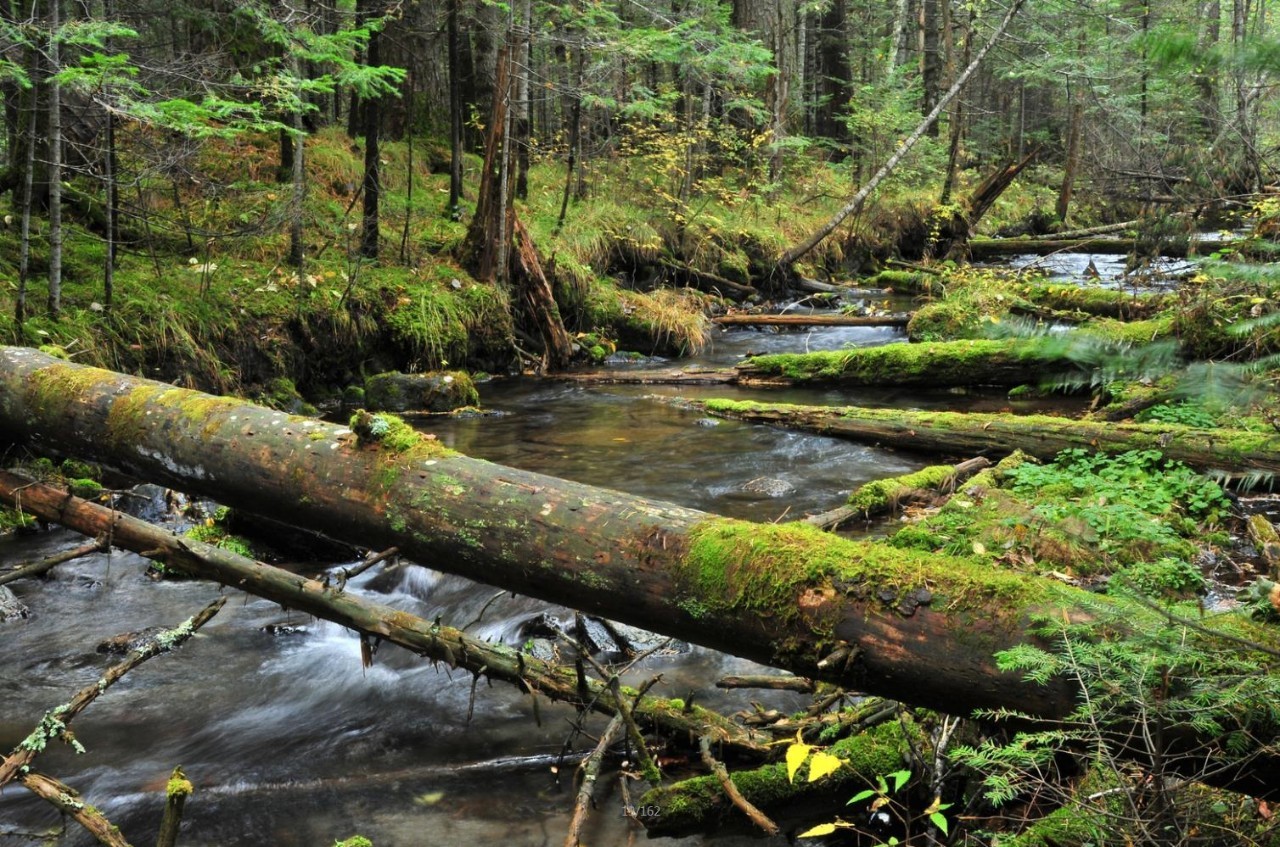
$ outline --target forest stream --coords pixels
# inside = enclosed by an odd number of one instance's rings
[[[41,769],[66,778],[137,844],[149,842],[162,810],[165,781],[178,764],[195,783],[181,841],[184,847],[316,847],[359,832],[381,847],[401,845],[559,845],[570,822],[575,757],[553,768],[561,751],[589,751],[593,741],[573,734],[574,711],[501,685],[479,684],[470,721],[471,675],[449,671],[387,644],[378,651],[372,667],[362,670],[360,644],[354,632],[229,591],[233,601],[187,645],[138,669],[76,720],[76,735],[89,751],[80,757],[61,744],[41,756]],[[755,521],[791,520],[836,506],[859,483],[915,470],[929,458],[845,441],[708,418],[647,399],[647,395],[747,396],[746,388],[588,385],[546,380],[498,379],[481,386],[484,408],[499,414],[422,423],[447,445],[479,458]],[[23,581],[12,586],[32,615],[0,629],[0,746],[10,749],[28,734],[45,710],[64,701],[114,659],[94,650],[99,641],[148,626],[174,626],[220,592],[208,582],[150,580],[145,561],[127,552],[85,557],[59,567],[49,581]],[[534,600],[495,595],[495,589],[437,573],[425,562],[366,573],[351,584],[362,595],[514,645],[530,638],[524,624],[546,612],[570,622],[573,614]],[[720,675],[762,671],[751,663],[697,647],[670,645],[632,674],[637,679],[662,673],[661,693],[732,713],[755,701],[785,710],[802,705],[805,696],[778,692],[722,692],[713,686]],[[796,332],[718,331],[707,353],[681,365],[730,366],[746,353],[836,349],[904,341],[901,331],[877,328],[823,328]],[[1032,402],[1013,403],[1001,393],[986,394],[878,389],[857,394],[812,390],[771,394],[782,401],[929,408],[1030,411]],[[90,844],[89,835],[69,824],[62,839],[46,835],[60,823],[49,805],[16,787],[0,794],[0,847]],[[0,566],[31,560],[83,542],[71,532],[56,530],[9,542],[0,553]],[[621,816],[615,781],[612,795],[589,820],[586,843],[623,845],[635,827]],[[1055,260],[1082,269],[1087,261],[1062,255]],[[588,729],[597,733],[604,722],[592,717]]]

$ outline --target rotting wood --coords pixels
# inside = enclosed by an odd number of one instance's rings
[[[726,297],[735,301],[742,301],[759,296],[759,291],[754,286],[736,282],[715,274],[667,261],[660,261],[658,264],[662,271],[678,283],[690,285],[708,293]]]
[[[739,383],[739,373],[724,369],[672,369],[654,370],[632,369],[610,369],[599,371],[564,372],[546,375],[552,379],[598,385],[615,384],[663,385],[731,385]],[[790,384],[782,380],[775,380],[770,383],[782,386]]]
[[[787,327],[842,326],[867,327],[904,327],[910,322],[911,313],[903,313],[880,315],[807,314],[750,314],[738,313],[714,318],[713,323],[726,326],[776,326]]]
[[[969,454],[1003,455],[1020,449],[1037,458],[1051,459],[1063,450],[1074,448],[1115,452],[1150,448],[1199,470],[1234,476],[1280,473],[1280,434],[1225,429],[1203,430],[1176,425],[1153,423],[1104,423],[1041,415],[938,412],[852,407],[826,407],[713,400],[697,401],[668,398],[653,398],[719,417],[763,424],[942,455]]]
[[[0,425],[9,437],[50,452],[90,455],[101,464],[213,498],[228,505],[291,520],[374,546],[399,546],[407,557],[520,593],[542,598],[867,693],[907,695],[915,705],[964,714],[975,708],[1016,708],[1030,716],[1059,719],[1076,707],[1076,686],[1063,676],[1038,684],[998,669],[995,652],[1037,639],[1033,616],[1083,620],[1082,607],[1128,615],[1130,606],[1043,578],[990,568],[962,558],[852,541],[800,524],[756,524],[470,459],[386,416],[362,435],[341,427],[67,362],[24,348],[0,348]],[[1207,779],[1258,796],[1280,796],[1280,758],[1263,749],[1215,763]],[[1187,447],[1179,434],[1160,428],[1140,429],[1142,446]],[[1169,765],[1204,773],[1203,745],[1184,757],[1170,751]],[[56,515],[90,505],[59,493],[48,507]],[[300,595],[318,595],[325,586],[312,581]],[[1273,632],[1258,627],[1258,641],[1273,641]],[[1248,629],[1251,624],[1234,615],[1231,626]],[[379,625],[400,626],[404,620],[392,617]],[[1238,720],[1268,720],[1251,712]],[[419,636],[430,645],[431,627]]]
[[[581,834],[590,810],[595,808],[594,791],[605,754],[608,748],[622,731],[623,721],[621,713],[613,717],[600,737],[595,748],[578,767],[583,777],[575,797],[574,809],[564,847],[579,847],[581,840]]]
[[[743,795],[731,778],[725,766],[712,756],[709,737],[704,736],[699,739],[699,747],[702,761],[717,779],[726,795],[734,805],[744,813],[752,823],[766,835],[772,837],[780,832],[779,826]]]
[[[94,541],[45,558],[37,562],[15,568],[0,575],[0,586],[19,580],[43,575],[57,566],[64,563],[93,553],[106,551],[109,547],[104,537]]]
[[[731,675],[722,678],[716,682],[716,687],[728,689],[749,688],[793,691],[803,693],[812,693],[815,687],[812,680],[794,676],[770,675]]]
[[[548,697],[609,715],[619,713],[617,700],[610,686],[591,679],[581,680],[571,671],[506,647],[471,637],[460,630],[360,598],[335,585],[253,561],[224,549],[170,533],[143,521],[67,494],[63,490],[0,471],[0,501],[20,505],[25,511],[87,535],[110,531],[114,544],[193,576],[212,580],[341,625],[369,637],[383,639],[420,655]],[[705,709],[684,710],[672,708],[662,698],[642,697],[630,708],[637,721],[668,735],[696,737],[709,732],[740,755],[759,757],[767,751],[765,742],[737,724]]]
[[[1280,573],[1280,535],[1273,524],[1263,514],[1252,514],[1247,521],[1247,527],[1249,536],[1258,550],[1259,554],[1268,565],[1268,575],[1275,579]]]
[[[186,800],[193,792],[193,785],[180,767],[175,767],[166,785],[166,803],[160,824],[156,847],[176,847],[181,822]]]

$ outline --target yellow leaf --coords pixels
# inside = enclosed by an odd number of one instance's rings
[[[975,541],[972,545],[973,552],[977,555],[984,555],[987,551],[984,545],[980,542]]]
[[[812,748],[809,744],[796,743],[788,747],[786,754],[786,761],[789,781],[794,781],[795,774],[807,758]]]
[[[833,823],[827,823],[818,825],[804,832],[799,834],[799,838],[815,837],[827,835],[834,833],[838,827]]]
[[[813,782],[838,770],[844,764],[841,759],[829,753],[820,751],[815,753],[810,763],[808,781]]]

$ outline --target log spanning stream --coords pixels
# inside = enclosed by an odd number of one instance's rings
[[[361,832],[378,845],[559,844],[572,812],[572,759],[562,765],[559,788],[551,769],[569,734],[573,711],[504,687],[480,685],[468,724],[472,680],[388,645],[362,670],[360,640],[342,628],[233,592],[233,601],[182,650],[138,669],[76,720],[76,735],[89,751],[80,757],[62,745],[41,755],[40,768],[69,782],[119,826],[135,845],[153,841],[169,771],[180,764],[194,783],[182,845],[314,847]],[[754,521],[788,520],[836,506],[860,482],[907,472],[925,464],[923,458],[832,439],[719,421],[643,399],[652,392],[749,397],[741,388],[588,387],[558,382],[495,381],[483,388],[484,405],[504,415],[427,424],[444,443],[479,458]],[[49,709],[92,680],[112,659],[95,650],[104,638],[153,626],[171,626],[191,615],[219,592],[209,583],[150,580],[143,559],[119,551],[62,564],[51,580],[14,583],[15,594],[32,609],[30,619],[0,625],[0,748],[11,750]],[[436,573],[427,563],[359,576],[350,591],[513,645],[531,637],[522,625],[544,612],[572,617],[539,601],[495,595],[494,589]],[[664,675],[660,692],[731,712],[753,699],[790,710],[802,702],[780,692],[720,693],[713,684],[721,675],[759,670],[749,662],[700,648],[654,655],[640,673]],[[719,332],[702,365],[727,366],[746,353],[830,349],[903,340],[898,329],[841,327],[775,334],[736,329]],[[782,401],[977,409],[1010,406],[1005,398],[882,390],[854,397],[821,391],[772,393]],[[0,846],[35,845],[60,822],[49,806],[14,787],[0,795]],[[0,566],[33,560],[84,541],[71,533],[56,531],[10,542],[0,550]],[[625,844],[627,824],[612,803],[590,818],[587,843]],[[59,845],[90,844],[88,836],[70,824]],[[135,498],[137,510],[148,516],[163,504]],[[578,738],[572,750],[590,749],[591,741]]]

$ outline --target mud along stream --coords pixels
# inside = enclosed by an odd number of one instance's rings
[[[511,687],[480,685],[468,724],[471,678],[384,645],[370,669],[362,669],[358,638],[342,628],[233,592],[233,600],[190,644],[135,671],[75,722],[76,735],[89,751],[80,756],[61,746],[42,755],[37,768],[71,783],[139,845],[154,841],[168,772],[181,764],[197,788],[186,809],[182,845],[312,847],[360,832],[379,846],[503,844],[513,847],[562,843],[572,804],[572,760],[551,771],[572,732],[573,711],[541,700],[537,707]],[[923,466],[922,458],[826,438],[709,419],[646,400],[644,395],[692,389],[615,386],[598,388],[543,381],[495,381],[484,388],[485,406],[505,414],[425,425],[450,446],[477,457],[756,521],[789,520],[835,506],[857,484]],[[95,647],[115,634],[177,624],[219,593],[211,583],[150,580],[141,558],[117,552],[83,558],[59,567],[50,581],[21,581],[12,587],[31,612],[30,619],[0,625],[0,744],[7,751],[27,735],[46,709],[63,702],[113,660]],[[480,585],[433,571],[424,563],[361,575],[349,589],[491,639],[523,644],[530,636],[526,623],[545,612],[569,621],[572,613]],[[760,670],[742,660],[694,647],[664,652],[647,660],[636,676],[664,675],[660,692],[733,713],[754,699],[787,710],[800,705],[795,695],[717,691],[719,676]],[[700,365],[729,365],[746,352],[834,349],[904,340],[891,329],[833,328],[780,335],[741,330],[720,333]],[[16,786],[0,793],[0,845],[87,844],[88,837],[71,824],[59,838],[57,813]],[[778,399],[919,407],[993,408],[1011,405],[1002,397],[883,390],[849,394],[795,390]],[[83,541],[70,533],[55,531],[7,543],[0,551],[0,566],[33,560]],[[625,844],[628,830],[615,793],[591,819],[586,840],[594,844]],[[713,386],[695,391],[718,397],[746,393]],[[568,749],[590,749],[591,741],[578,737]]]

